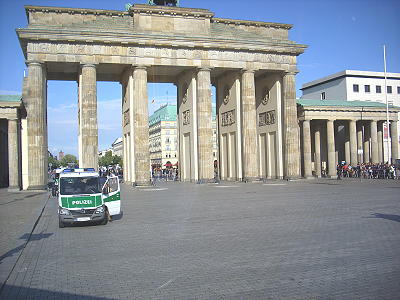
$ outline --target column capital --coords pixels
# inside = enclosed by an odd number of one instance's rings
[[[254,69],[250,69],[244,68],[246,69],[241,69],[241,72],[242,74],[247,73],[253,73],[254,74],[256,70]]]
[[[200,71],[206,71],[211,72],[212,68],[210,67],[198,67],[197,69],[198,73]]]
[[[132,65],[132,69],[137,70],[147,70],[148,66],[146,65]]]
[[[97,68],[97,64],[91,63],[81,63],[80,66],[81,68],[86,67]]]
[[[44,66],[45,64],[44,62],[40,61],[30,60],[26,60],[25,64],[29,67],[30,66]]]
[[[290,71],[284,72],[284,76],[293,75],[294,76],[298,74],[300,72],[297,70],[295,71]]]

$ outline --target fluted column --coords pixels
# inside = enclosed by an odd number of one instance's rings
[[[370,162],[371,159],[370,154],[370,132],[371,134],[370,125],[370,121],[365,121],[364,126],[364,140],[363,144],[364,144],[363,148],[364,158],[364,162],[366,163]]]
[[[345,156],[345,160],[347,164],[350,164],[351,159],[350,142],[350,126],[349,122],[345,122],[344,124],[345,138],[344,144]],[[338,162],[338,157],[337,160]]]
[[[256,114],[255,89],[255,84],[254,71],[250,70],[245,70],[242,74],[242,84],[241,88],[242,98],[242,136],[243,170],[243,180],[249,180],[254,179],[258,176],[257,163],[257,149]]]
[[[284,91],[283,104],[284,110],[283,108],[284,120],[283,128],[284,140],[284,149],[285,177],[288,178],[296,178],[300,177],[300,168],[299,137],[299,130],[297,120],[297,105],[296,100],[295,77],[295,73],[287,73],[283,78],[283,87]]]
[[[47,188],[48,177],[47,173],[48,167],[48,150],[47,127],[47,83],[45,66],[43,63],[35,62],[28,62],[28,76],[26,98],[24,102],[27,112],[28,158],[28,190],[45,189]]]
[[[320,124],[316,124],[315,129],[314,135],[315,151],[315,160],[314,158],[315,172],[316,175],[319,179],[321,176],[321,149],[320,128]]]
[[[336,167],[335,150],[335,146],[334,125],[334,121],[332,120],[328,120],[327,123],[327,141],[328,161],[328,176],[332,178],[336,176]]]
[[[399,159],[399,145],[398,126],[398,121],[392,121],[390,122],[391,144],[391,153],[392,163],[396,160],[394,159]]]
[[[212,148],[213,150],[212,131],[212,113],[211,90],[211,86],[210,69],[206,68],[202,68],[198,70],[197,77],[197,121],[198,143],[198,166],[199,182],[208,182],[214,179],[213,155]]]
[[[384,162],[384,158],[383,153],[384,153],[383,148],[383,122],[378,122],[378,129],[377,127],[378,133],[377,131],[378,139],[378,158],[380,163]]]
[[[350,146],[350,163],[353,167],[354,166],[358,163],[357,154],[357,133],[356,122],[355,120],[351,120],[350,122],[349,120],[349,126]]]
[[[19,175],[19,154],[18,139],[19,141],[18,134],[18,119],[8,119],[8,148],[9,170],[9,186],[8,190],[20,190]]]
[[[357,146],[358,144],[357,151],[358,160],[361,164],[362,163],[364,162],[363,151],[363,126],[362,122],[359,122],[359,126],[357,128]]]
[[[378,147],[378,136],[377,125],[377,121],[373,120],[371,122],[371,157],[372,163],[377,163],[379,162]]]
[[[79,166],[82,168],[95,168],[97,171],[98,165],[98,133],[97,110],[97,85],[96,66],[92,64],[86,64],[81,66],[81,71],[79,83],[80,83],[79,90],[80,94],[79,99],[79,156]]]
[[[303,123],[303,151],[304,171],[304,177],[307,178],[311,178],[312,176],[311,155],[311,140],[310,125],[310,121],[308,120],[304,120]]]
[[[150,166],[149,143],[148,107],[147,80],[147,69],[143,66],[138,66],[133,68],[133,83],[133,91],[131,107],[133,115],[131,137],[131,147],[130,152],[132,156],[131,159],[134,160],[134,167],[132,172],[135,172],[135,176],[130,175],[132,179],[134,178],[133,185],[148,185],[150,181]]]

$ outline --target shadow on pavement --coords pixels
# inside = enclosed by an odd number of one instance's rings
[[[26,242],[16,247],[11,250],[0,256],[0,264],[5,258],[13,256],[15,254],[20,252],[25,246],[28,241],[37,241],[42,239],[49,238],[54,233],[45,233],[41,232],[43,233],[33,234],[26,233],[19,238],[21,240],[25,240]]]
[[[371,215],[376,218],[380,218],[389,220],[393,221],[400,222],[400,215],[384,214],[378,213],[375,213],[371,214]]]
[[[55,291],[51,291],[42,289],[32,288],[10,285],[5,285],[1,294],[0,295],[0,299],[24,299],[28,298],[43,299],[68,299],[91,300],[108,300],[112,298],[110,298],[81,295],[70,293]]]

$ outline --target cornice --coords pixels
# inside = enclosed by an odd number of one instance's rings
[[[25,9],[27,16],[29,12],[46,12],[46,13],[50,12],[61,13],[78,14],[85,15],[89,14],[96,15],[103,15],[116,16],[127,15],[128,13],[129,12],[114,10],[104,10],[96,9],[74,8],[60,7],[38,6],[33,6],[27,5],[26,4]]]
[[[277,23],[269,22],[254,21],[242,20],[233,19],[219,18],[213,18],[212,17],[211,22],[215,23],[219,23],[237,25],[241,25],[257,27],[276,28],[289,30],[294,26],[290,24]]]
[[[130,8],[129,12],[132,12],[136,14],[155,14],[159,15],[178,16],[182,16],[186,17],[188,16],[200,18],[211,18],[215,15],[210,10],[206,9],[188,8],[176,7],[160,6],[156,6],[141,4],[135,4]]]

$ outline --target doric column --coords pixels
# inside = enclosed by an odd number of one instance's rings
[[[335,150],[335,146],[334,125],[334,121],[332,120],[328,120],[327,123],[327,141],[328,161],[328,176],[332,178],[336,176],[336,169]]]
[[[312,176],[311,155],[311,140],[310,125],[310,121],[308,120],[304,120],[303,123],[303,151],[304,171],[304,177],[307,178],[311,178]]]
[[[242,83],[241,87],[242,99],[242,136],[243,170],[243,180],[249,180],[254,179],[258,176],[257,155],[257,132],[256,113],[255,90],[255,84],[254,71],[250,70],[244,70],[242,74]]]
[[[354,120],[350,120],[349,122],[349,126],[350,146],[350,163],[353,167],[354,166],[358,163],[357,154],[357,134],[356,121]]]
[[[377,121],[373,120],[371,122],[371,157],[372,163],[377,163],[379,162],[378,147],[378,140],[377,125]]]
[[[97,110],[97,87],[96,66],[92,64],[86,64],[81,66],[81,71],[79,83],[80,83],[79,90],[79,114],[78,112],[79,120],[79,166],[82,168],[95,168],[97,171],[98,165],[98,133]]]
[[[392,163],[394,163],[395,159],[399,159],[399,145],[398,126],[398,121],[392,121],[390,122],[391,148],[391,153]]]
[[[283,78],[283,87],[284,91],[283,104],[284,110],[283,108],[284,120],[283,128],[284,140],[284,148],[285,178],[298,178],[300,175],[300,165],[299,142],[299,130],[297,120],[297,105],[296,100],[295,77],[295,73],[287,73]]]
[[[198,166],[199,182],[208,182],[213,180],[214,176],[213,158],[212,119],[211,85],[210,69],[204,68],[198,69],[197,78],[197,110],[198,154]]]
[[[9,170],[9,186],[8,191],[16,190],[20,190],[19,175],[19,154],[18,139],[19,141],[18,134],[18,119],[8,119],[8,148]]]
[[[130,152],[132,156],[131,159],[134,160],[134,165],[133,172],[135,172],[135,176],[130,175],[134,180],[133,185],[147,185],[150,181],[150,167],[149,144],[148,106],[147,81],[147,69],[143,66],[138,66],[133,68],[133,91],[131,109],[133,108],[133,116],[132,123],[133,129],[131,132],[131,147]]]
[[[357,150],[357,154],[359,163],[363,163],[364,162],[363,151],[363,123],[361,122],[359,122],[359,124],[357,128],[357,146],[358,144]]]
[[[347,164],[350,164],[351,159],[350,142],[350,126],[349,122],[345,122],[344,124],[345,138],[344,144],[345,156],[345,160]],[[338,159],[337,160],[338,162]]]
[[[320,124],[316,124],[315,129],[314,135],[315,151],[315,160],[314,158],[315,172],[316,175],[319,179],[321,176],[321,151],[320,128]]]
[[[363,144],[364,162],[366,163],[370,162],[370,131],[371,133],[370,126],[370,121],[365,121],[364,126],[364,139]]]
[[[47,127],[47,83],[45,66],[43,63],[35,62],[28,62],[28,76],[26,98],[24,102],[27,112],[27,124],[28,146],[28,190],[45,189],[47,188],[48,176],[47,172],[48,168],[48,150]]]
[[[383,153],[384,153],[383,148],[383,122],[378,122],[378,129],[377,127],[378,133],[377,131],[378,139],[378,159],[380,163],[384,162],[384,158]]]

